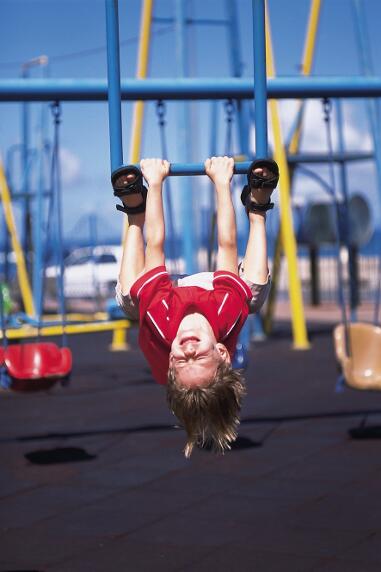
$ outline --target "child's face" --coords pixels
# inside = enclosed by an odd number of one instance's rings
[[[169,362],[170,366],[174,368],[176,374],[176,378],[179,384],[185,387],[202,387],[207,385],[214,377],[218,365],[223,361],[231,361],[226,347],[222,344],[217,342],[213,336],[201,329],[193,329],[178,333],[172,344]]]

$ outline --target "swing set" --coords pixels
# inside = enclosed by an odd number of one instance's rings
[[[7,225],[16,257],[19,284],[25,312],[7,317],[4,301],[4,297],[0,294],[0,326],[2,342],[0,349],[0,386],[10,390],[27,392],[51,389],[57,382],[66,384],[70,377],[72,366],[72,354],[67,345],[67,335],[72,334],[105,331],[123,331],[131,325],[127,319],[107,320],[100,316],[84,323],[84,315],[67,314],[65,306],[61,195],[61,183],[59,157],[59,126],[61,122],[61,111],[59,103],[55,102],[51,107],[53,118],[53,144],[51,148],[50,167],[50,179],[47,208],[39,202],[38,211],[41,224],[40,232],[45,234],[45,240],[39,244],[39,250],[42,261],[41,265],[36,264],[35,300],[32,296],[24,255],[19,241],[13,213],[11,196],[2,166],[0,163],[0,193]],[[55,262],[57,290],[58,316],[43,317],[44,284],[45,272],[50,246],[55,257]],[[61,344],[41,341],[44,336],[61,336]],[[25,339],[37,337],[37,342],[26,342]],[[41,214],[46,210],[46,224]]]
[[[323,103],[324,120],[326,127],[329,162],[330,186],[334,203],[336,216],[337,238],[336,250],[337,254],[338,288],[339,302],[341,310],[342,322],[334,328],[333,335],[335,353],[341,372],[339,379],[339,386],[344,383],[349,387],[360,390],[381,390],[381,329],[379,320],[381,292],[381,250],[378,259],[378,285],[375,299],[374,316],[373,323],[350,321],[347,314],[343,263],[340,254],[342,244],[350,250],[350,233],[348,203],[347,197],[340,203],[336,187],[333,157],[333,148],[331,122],[331,116],[332,108],[330,100],[324,98]]]
[[[68,346],[64,327],[62,331],[62,348],[53,342],[41,342],[40,337],[40,331],[42,319],[41,313],[43,305],[43,285],[45,269],[44,263],[40,274],[41,286],[40,290],[41,296],[37,318],[38,342],[14,344],[8,344],[4,300],[2,291],[0,297],[0,307],[2,338],[3,347],[0,353],[0,379],[2,387],[12,389],[16,391],[33,391],[50,389],[57,381],[66,382],[69,378],[72,367],[72,355]],[[48,239],[56,241],[57,246],[55,250],[58,256],[57,290],[59,294],[59,300],[60,312],[64,318],[65,310],[62,238],[61,193],[59,154],[59,126],[61,119],[60,105],[56,102],[52,107],[54,127],[54,134],[50,175],[51,179],[47,220],[45,248],[45,258],[47,253],[47,243]]]
[[[121,80],[120,75],[117,0],[106,0],[108,83],[101,81],[77,80],[70,82],[47,78],[38,82],[23,80],[0,82],[0,101],[70,101],[109,100],[111,173],[123,166],[121,115],[121,99],[135,101],[140,114],[140,126],[144,100],[164,101],[170,99],[232,99],[240,104],[245,100],[255,98],[256,152],[258,157],[268,156],[267,131],[267,97],[271,98],[269,104],[274,132],[274,155],[281,172],[280,190],[282,243],[287,259],[290,283],[289,288],[294,348],[305,349],[309,347],[304,319],[300,280],[297,266],[296,245],[292,227],[292,218],[290,210],[290,197],[288,163],[281,132],[276,100],[281,98],[362,97],[375,97],[381,95],[381,79],[376,77],[339,78],[307,77],[311,70],[311,48],[303,63],[302,78],[276,78],[270,36],[265,34],[265,0],[253,0],[254,79],[241,77],[216,79],[181,78],[176,80],[166,79],[145,79],[147,72],[148,32],[141,46],[141,53],[145,52],[145,57],[139,57],[139,67],[136,80]],[[204,175],[203,164],[182,163],[171,165],[170,176]],[[314,40],[320,2],[310,0],[313,13],[310,38]],[[356,353],[354,337],[351,349],[346,342],[345,352],[338,350],[338,356],[346,356],[350,361]],[[149,30],[152,2],[146,1],[142,4],[151,8],[146,10],[142,29]],[[129,164],[136,164],[139,159],[139,144],[136,136]],[[192,245],[190,217],[184,223],[184,247],[186,240]],[[251,161],[235,164],[235,173],[246,173]],[[300,129],[298,129],[290,147],[296,153]],[[267,64],[269,79],[266,78],[266,40],[267,44]],[[348,323],[343,332],[351,331],[353,325]],[[42,326],[41,331],[44,335],[47,326]],[[138,133],[139,127],[134,127],[134,135]],[[347,339],[349,335],[342,335],[340,339]],[[73,325],[69,324],[65,328],[66,332]],[[242,123],[240,115],[237,120]]]

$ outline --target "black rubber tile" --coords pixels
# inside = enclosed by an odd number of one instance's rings
[[[208,553],[209,549],[202,546],[194,546],[184,545],[180,543],[174,544],[169,543],[161,545],[153,542],[149,537],[142,542],[132,541],[127,538],[117,539],[108,544],[71,559],[66,560],[60,564],[55,565],[48,571],[57,572],[106,572],[110,571],[147,572],[153,570],[157,572],[178,572],[184,569],[184,566],[190,565],[190,569],[197,570],[196,562],[203,556]]]
[[[55,527],[59,526],[64,530],[67,537],[75,536],[79,538],[89,539],[94,538],[114,539],[121,536],[126,537],[131,533],[142,530],[154,523],[160,522],[164,518],[170,518],[188,507],[200,502],[200,500],[196,495],[176,492],[172,494],[154,493],[146,490],[126,492],[116,492],[112,495],[83,507],[79,507],[75,510],[68,511],[50,520]]]
[[[377,455],[378,445],[374,441],[373,452],[372,456],[358,448],[356,452],[350,441],[345,441],[340,444],[325,448],[318,455],[309,457],[308,463],[302,461],[289,466],[280,472],[280,477],[291,478],[320,479],[340,482],[344,485],[364,476],[364,473],[370,477],[373,470],[378,469],[381,465],[381,458]]]
[[[183,511],[177,515],[164,519],[158,523],[146,527],[141,531],[131,534],[129,538],[133,542],[143,543],[149,538],[159,545],[165,545],[169,544],[178,545],[187,545],[189,548],[195,545],[205,548],[222,547],[228,542],[238,542],[243,538],[242,527],[238,525],[237,521],[232,519],[228,515],[223,521],[215,519],[211,514],[208,519],[196,519],[197,509],[193,511]]]
[[[347,560],[347,559],[338,558],[322,564],[313,569],[313,572],[379,572],[380,568],[379,564],[375,564],[370,562],[364,561],[363,562]]]
[[[189,462],[183,458],[184,432],[173,428],[175,421],[165,405],[165,391],[153,383],[140,352],[108,353],[109,334],[70,338],[74,350],[75,368],[71,386],[36,395],[0,394],[0,485],[4,503],[0,508],[3,530],[0,540],[1,569],[51,571],[177,570],[198,570],[197,562],[213,571],[213,556],[218,559],[218,570],[236,570],[241,563],[244,571],[313,570],[324,566],[347,572],[367,570],[366,566],[379,566],[377,552],[381,539],[371,540],[370,534],[377,531],[380,460],[378,441],[350,440],[347,430],[358,425],[369,411],[367,423],[379,422],[381,406],[378,396],[350,391],[335,394],[336,367],[333,358],[331,335],[328,331],[315,336],[311,352],[292,352],[289,338],[276,337],[254,348],[248,373],[248,391],[237,448],[222,457],[197,449]],[[44,465],[32,464],[24,455],[41,451],[56,462]],[[85,458],[70,458],[69,453],[82,448]]]
[[[229,476],[219,474],[215,471],[196,470],[192,470],[192,465],[189,465],[187,469],[177,472],[156,480],[150,484],[150,490],[161,492],[182,491],[186,492],[199,491],[203,494],[219,494],[231,489],[234,486]],[[201,453],[204,455],[209,455],[209,453]]]
[[[283,499],[296,500],[301,502],[317,500],[326,496],[330,493],[340,490],[341,485],[335,482],[324,480],[304,480],[300,479],[296,484],[295,479],[282,479],[275,475],[271,477],[265,477],[253,480],[248,478],[235,493],[266,500],[270,498],[273,499]]]
[[[319,557],[334,556],[344,549],[350,547],[364,539],[366,535],[362,532],[339,530],[333,535],[331,530],[296,524],[294,517],[298,503],[294,504],[287,499],[283,501],[263,499],[259,501],[242,496],[217,494],[201,504],[184,510],[179,514],[163,520],[131,535],[129,539],[142,542],[144,537],[154,538],[159,544],[174,543],[183,543],[222,548],[226,544],[233,543],[246,545],[248,541],[252,547],[262,550],[308,555]]]
[[[97,538],[85,538],[67,535],[59,522],[51,520],[23,529],[17,529],[2,533],[1,538],[0,563],[0,570],[4,570],[6,565],[12,564],[11,570],[19,571],[36,570],[42,572],[49,572],[53,569],[53,565],[74,556],[90,552],[104,545],[106,540]]]
[[[42,486],[10,497],[1,501],[1,511],[0,520],[1,526],[7,529],[18,528],[28,528],[43,520],[65,514],[79,511],[82,506],[85,506],[109,494],[103,490],[80,486],[75,481],[70,485],[66,486],[48,485]]]
[[[149,456],[137,458],[133,456],[129,458],[126,451],[126,459],[105,465],[96,466],[94,470],[82,474],[81,478],[81,482],[93,487],[103,487],[109,489],[119,489],[124,490],[141,486],[152,481],[160,481],[161,478],[165,479],[168,474],[175,473],[180,470],[186,465],[186,461],[181,454],[172,453],[169,457],[163,457],[160,453],[156,453],[156,457]]]
[[[308,572],[313,571],[322,559],[312,556],[262,551],[252,547],[249,540],[247,545],[229,545],[225,546],[220,550],[215,550],[200,560],[195,564],[185,567],[182,572],[191,572],[196,569],[199,572],[210,572],[211,570],[243,572],[253,571],[258,572]]]
[[[256,529],[256,533],[250,540],[252,546],[274,552],[287,553],[293,553],[299,555],[311,555],[322,558],[330,557],[339,555],[345,550],[364,539],[364,534],[358,531],[347,531],[337,530],[333,535],[331,530],[309,526],[276,521],[274,517],[272,521],[265,521],[262,528]]]
[[[342,530],[364,531],[364,533],[379,530],[381,521],[381,508],[380,503],[375,502],[375,497],[357,497],[354,489],[352,496],[345,496],[338,493],[329,495],[315,502],[307,504],[303,512],[298,512],[296,517],[299,524],[313,521],[318,527],[322,526],[333,531],[337,529]]]
[[[381,568],[381,552],[380,548],[381,544],[381,534],[380,517],[378,523],[374,530],[368,534],[366,539],[362,542],[347,550],[341,554],[341,557],[354,562],[359,563],[365,562],[379,565],[379,571]],[[359,526],[363,526],[361,522]]]
[[[364,497],[366,503],[368,498],[374,499],[378,498],[380,494],[381,484],[381,479],[379,471],[375,471],[370,474],[366,473],[346,486],[340,488],[340,492],[342,495],[349,496],[355,494],[357,498]]]

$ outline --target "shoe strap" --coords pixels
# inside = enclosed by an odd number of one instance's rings
[[[277,185],[279,178],[279,168],[277,164],[274,160],[270,159],[257,159],[252,162],[249,168],[247,177],[248,183],[251,188],[264,188],[275,189]],[[267,177],[254,173],[255,169],[259,168],[264,166],[273,176]]]

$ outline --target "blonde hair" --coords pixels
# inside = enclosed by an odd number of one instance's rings
[[[208,386],[187,388],[178,384],[174,369],[170,368],[168,372],[167,393],[168,405],[184,427],[187,434],[187,441],[184,451],[185,457],[189,458],[195,445],[210,445],[215,452],[224,453],[237,438],[237,428],[239,424],[239,415],[242,399],[245,393],[244,379],[242,373],[232,369],[229,364],[223,363],[218,366],[214,378]]]

